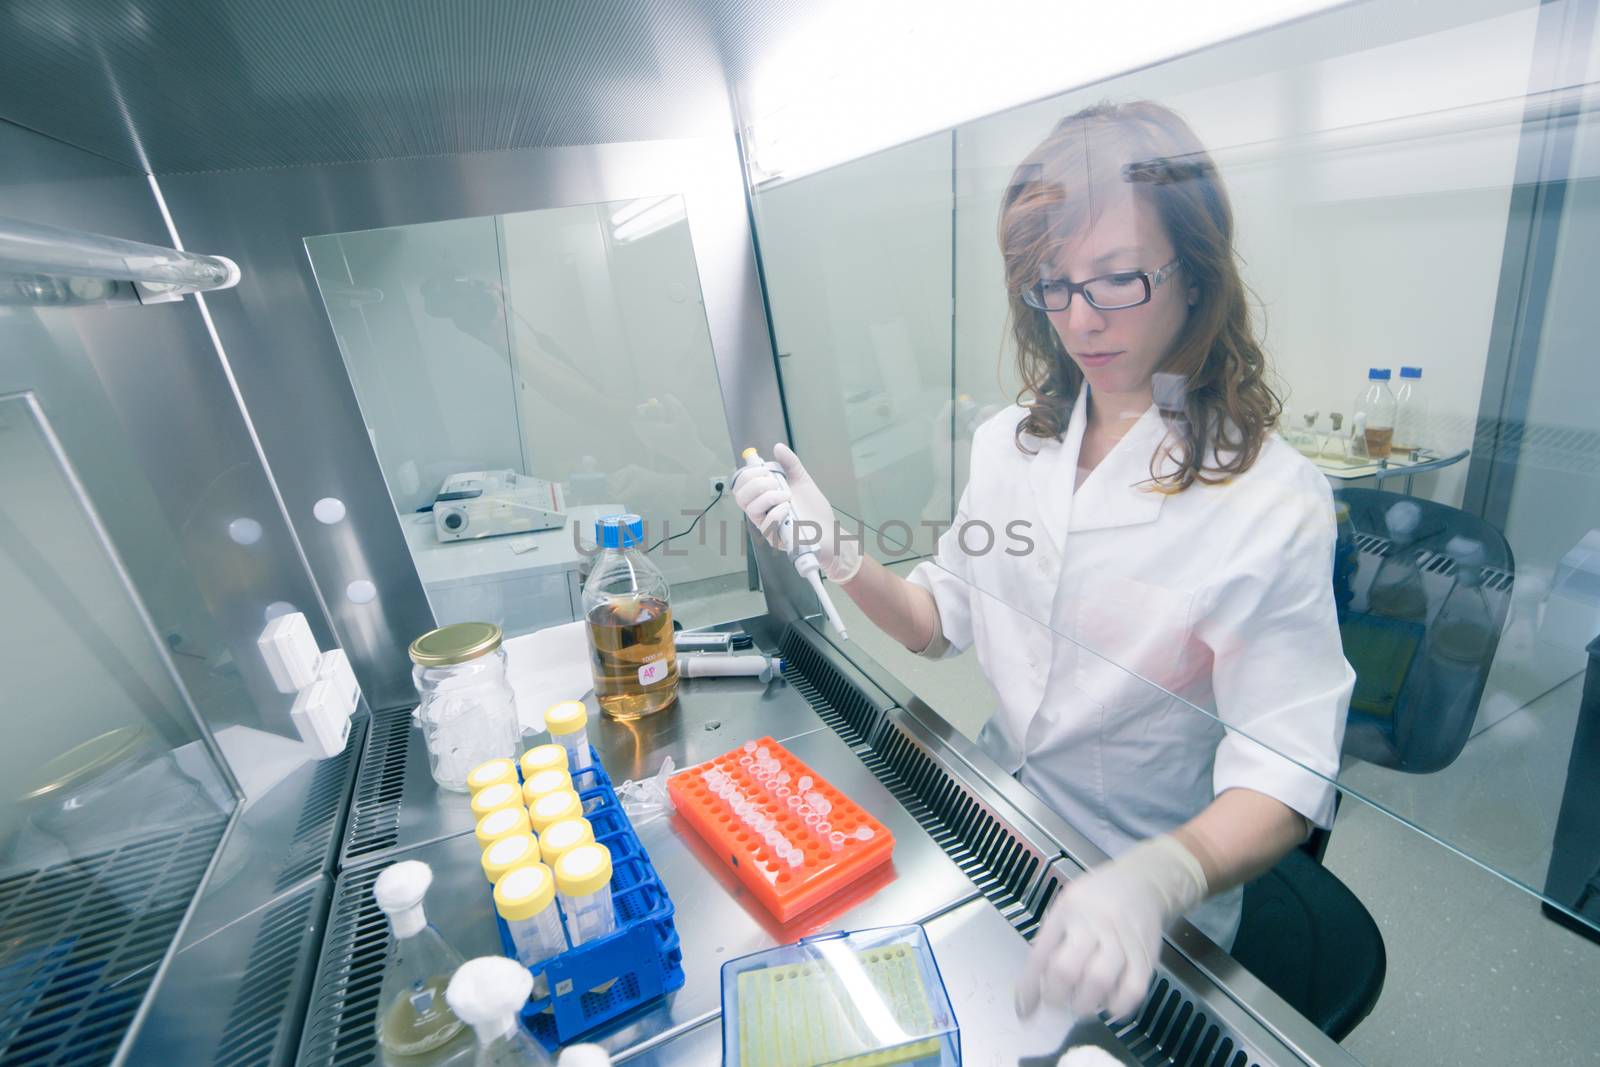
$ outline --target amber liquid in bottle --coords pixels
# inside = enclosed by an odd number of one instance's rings
[[[593,608],[587,618],[594,659],[592,666],[597,699],[603,711],[616,720],[634,720],[666,709],[675,700],[678,676],[670,606],[656,597],[615,598]]]
[[[1365,428],[1364,433],[1366,449],[1370,459],[1386,459],[1391,455],[1393,428]]]

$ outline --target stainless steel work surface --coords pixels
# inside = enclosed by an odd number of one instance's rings
[[[632,723],[617,723],[601,715],[592,694],[585,699],[590,711],[590,737],[615,782],[654,773],[669,754],[680,767],[719,754],[746,737],[769,735],[780,739],[824,728],[824,724],[802,694],[783,680],[764,685],[752,679],[689,679],[680,683],[678,702],[666,711]],[[471,831],[474,824],[465,796],[439,789],[432,779],[421,729],[412,724],[410,709],[392,709],[373,716],[355,790],[349,829],[342,851],[341,866],[347,868],[385,859],[392,853]],[[531,746],[545,735],[527,735],[523,742]]]
[[[1020,970],[1028,945],[987,899],[974,899],[927,922],[925,928],[961,1031],[962,1062],[969,1067],[1016,1065],[1023,1067],[1052,1067],[1067,1048],[1087,1044],[1102,1048],[1125,1064],[1139,1063],[1099,1019],[1073,1020],[1067,1013],[1043,1008],[1026,1022],[1017,1020],[1012,1001],[1012,979]],[[704,1067],[721,1062],[723,1020],[719,1017],[654,1046],[627,1060],[629,1067]]]
[[[832,730],[812,728],[785,742],[791,751],[885,824],[897,839],[892,862],[853,887],[786,924],[777,923],[681,818],[659,818],[638,828],[639,836],[676,906],[686,980],[684,987],[597,1040],[616,1053],[715,1016],[720,1007],[720,966],[726,960],[824,930],[888,925],[926,919],[978,895],[973,884]],[[371,885],[381,867],[402,851],[395,849],[340,875],[302,1049],[302,1063],[346,1062],[364,1043],[371,1046],[384,920],[371,900]],[[595,731],[608,771],[618,779],[628,776],[631,759],[652,772],[668,751],[699,761],[738,746],[746,739],[820,725],[814,711],[786,686],[760,687],[739,679],[734,686],[685,687],[679,712],[620,742],[610,723]],[[464,817],[466,797],[442,793],[434,827],[462,826],[454,835],[404,851],[404,856],[431,864],[436,876],[426,902],[428,916],[465,956],[499,952],[487,885],[480,870],[478,846]],[[708,732],[707,722],[723,724]]]

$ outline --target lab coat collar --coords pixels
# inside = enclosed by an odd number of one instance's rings
[[[1037,452],[1028,466],[1028,479],[1035,507],[1047,534],[1046,540],[1059,552],[1063,552],[1072,513],[1077,460],[1086,426],[1087,388],[1085,383],[1074,403],[1067,428],[1061,438],[1031,438],[1037,446]]]
[[[1152,459],[1167,437],[1168,429],[1156,406],[1152,404],[1089,476],[1074,495],[1069,527],[1071,533],[1126,527],[1153,522],[1159,517],[1168,495],[1151,487]],[[1158,471],[1171,467],[1172,463],[1164,458],[1153,466]],[[1072,474],[1076,473],[1076,449]]]

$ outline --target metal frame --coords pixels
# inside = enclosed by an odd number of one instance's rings
[[[1559,90],[1586,82],[1589,45],[1596,27],[1596,0],[1543,0],[1540,9],[1498,288],[1472,452],[1462,506],[1500,528],[1506,526],[1547,311],[1559,245],[1567,187],[1571,175],[1575,141],[1584,102],[1582,95]]]
[[[160,190],[185,244],[227,249],[251,283],[207,300],[229,371],[245,404],[311,570],[329,606],[333,628],[355,667],[370,706],[379,711],[414,701],[405,650],[413,636],[433,626],[433,615],[407,548],[302,242],[309,236],[675,193],[683,194],[732,441],[765,440],[784,420],[775,368],[758,354],[771,351],[736,144],[728,138],[636,142],[235,172],[162,176]],[[347,520],[327,527],[312,517],[313,502],[331,495],[346,503]],[[375,582],[379,595],[368,604],[351,603],[343,592],[357,578]],[[799,580],[762,560],[756,562],[769,587]]]

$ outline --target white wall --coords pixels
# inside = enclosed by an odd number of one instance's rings
[[[1017,389],[1004,327],[1005,304],[995,230],[1001,193],[1014,165],[1064,116],[1095,101],[1148,98],[1174,108],[1188,120],[1214,155],[1231,193],[1244,276],[1261,303],[1259,322],[1292,411],[1349,412],[1370,365],[1420,364],[1450,444],[1470,444],[1487,351],[1517,145],[1515,125],[1468,133],[1438,134],[1472,106],[1509,98],[1519,119],[1531,61],[1535,10],[1529,3],[1482,2],[1470,4],[1383,5],[1379,19],[1370,5],[1358,5],[965,126],[958,131],[957,312],[958,383],[986,403],[1010,402]],[[1458,503],[1466,471],[1464,464],[1418,484],[1419,493]],[[1405,299],[1379,299],[1373,289],[1392,285]]]

